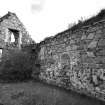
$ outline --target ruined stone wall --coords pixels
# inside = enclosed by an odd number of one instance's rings
[[[64,32],[60,33],[54,37],[49,38],[45,40],[39,44],[40,47],[39,58],[41,62],[41,70],[40,79],[52,84],[63,87],[67,89],[72,89],[78,92],[86,94],[91,96],[96,97],[100,99],[105,100],[105,20],[101,20],[103,21],[93,23],[92,25],[84,26],[83,26],[79,29],[72,31],[69,29]]]
[[[1,60],[1,57],[5,56],[9,56],[7,55],[12,52],[10,51],[13,50],[11,51],[16,50],[18,49],[18,50],[22,48],[22,45],[26,45],[31,43],[32,39],[28,32],[26,30],[24,26],[17,16],[16,15],[16,14],[9,12],[7,14],[0,18],[0,50],[2,50],[2,54],[1,55],[3,56],[0,56],[0,58]],[[12,35],[14,38],[14,42],[12,42]]]
[[[7,43],[10,36],[9,28],[10,29],[16,30],[20,32],[21,36],[20,39],[21,37],[21,44],[27,44],[30,40],[31,39],[23,24],[22,24],[16,15],[16,14],[9,12],[7,13],[9,14],[7,14],[1,18],[0,19],[0,46],[3,47],[4,47],[6,41]]]

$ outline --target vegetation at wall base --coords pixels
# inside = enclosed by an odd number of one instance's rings
[[[19,81],[29,80],[32,79],[32,73],[34,73],[34,76],[39,74],[38,67],[35,65],[34,60],[36,59],[32,59],[32,55],[26,52],[25,52],[18,50],[15,51],[15,50],[11,51],[10,51],[8,56],[4,56],[2,57],[2,61],[0,65],[0,78],[1,80],[8,81],[8,82],[11,81],[13,82],[14,80],[14,82]],[[38,77],[37,75],[36,77]]]

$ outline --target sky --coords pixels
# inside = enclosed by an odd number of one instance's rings
[[[38,43],[43,40],[43,39],[47,37],[56,35],[56,34],[65,30],[68,29],[68,25],[73,23],[77,23],[81,18],[86,19],[97,14],[100,10],[105,8],[105,0],[2,0],[0,3],[0,16],[6,15],[5,14],[9,11],[15,13],[19,18],[21,22],[22,22],[29,33],[34,40]]]

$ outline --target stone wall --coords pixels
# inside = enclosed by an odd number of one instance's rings
[[[8,56],[8,55],[11,51],[12,50],[13,52],[13,49],[16,50],[14,49],[18,50],[16,49],[20,50],[22,48],[22,44],[23,46],[31,43],[32,41],[32,39],[28,32],[26,30],[24,26],[17,16],[16,15],[16,14],[9,12],[7,14],[0,18],[0,50],[2,50],[2,55],[0,52],[0,60],[2,56]]]
[[[86,94],[90,96],[96,97],[100,99],[105,100],[105,20],[100,20],[102,21],[95,22],[87,26],[83,26],[78,29],[71,31],[71,29],[69,29],[63,32],[51,37],[44,40],[43,42],[39,43],[40,51],[38,56],[41,64],[41,70],[40,79],[52,84],[63,87],[67,89],[72,89],[80,93]]]
[[[30,42],[31,38],[27,31],[26,30],[24,26],[17,16],[16,15],[16,14],[9,12],[7,12],[9,13],[4,16],[0,18],[0,47],[3,48],[7,42],[8,44],[9,42],[9,46],[11,44],[10,48],[11,46],[16,47],[16,46],[12,44],[14,43],[11,43],[11,35],[13,34],[15,38],[15,41],[19,43],[17,44],[26,44]]]

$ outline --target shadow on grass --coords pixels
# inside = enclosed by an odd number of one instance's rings
[[[10,94],[12,102],[13,100],[14,102],[14,100],[20,103],[17,105],[105,105],[105,102],[102,101],[95,98],[90,97],[85,95],[86,94],[80,94],[74,91],[65,89],[66,88],[56,86],[39,80],[28,80],[23,82],[18,82],[18,84],[14,82],[15,83],[11,82],[9,84],[9,88],[7,85],[6,91],[10,93],[11,89],[13,89],[14,90],[12,94]],[[5,87],[5,84],[4,85]]]
[[[90,101],[94,103],[99,103],[99,104],[96,104],[96,105],[105,105],[105,101],[99,99],[94,97],[88,96],[86,94],[83,93],[78,93],[78,92],[71,90],[70,89],[68,90],[63,87],[59,87],[57,85],[49,84],[48,83],[39,80],[39,81],[36,81],[36,82],[40,82],[42,84],[46,86],[47,86],[53,89],[53,88],[57,90],[59,90],[64,92],[68,94],[71,94],[72,96],[77,98],[79,97],[80,99],[85,99]],[[34,80],[33,82],[35,82]],[[59,105],[59,104],[58,104]],[[79,105],[79,104],[78,104]],[[95,104],[94,105],[95,105]]]

